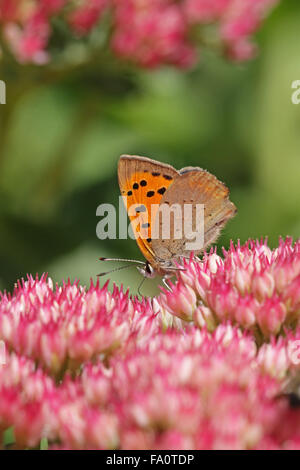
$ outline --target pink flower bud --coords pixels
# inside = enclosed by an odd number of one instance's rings
[[[209,308],[204,306],[205,305],[200,305],[199,307],[194,310],[193,317],[194,322],[199,328],[203,328],[206,327],[208,331],[214,331],[217,325],[216,319],[214,318],[213,313]]]
[[[173,288],[171,292],[165,292],[161,297],[162,306],[183,320],[188,321],[192,321],[193,317],[193,313],[196,307],[196,295],[193,289],[190,287],[178,282]]]
[[[266,300],[261,305],[257,313],[257,322],[263,333],[267,337],[271,335],[275,335],[279,332],[282,325],[286,317],[287,312],[284,304],[278,297],[274,297]]]
[[[265,271],[266,272],[260,273],[255,273],[253,277],[252,282],[251,290],[256,298],[260,301],[264,300],[266,297],[270,297],[273,295],[275,287],[275,282],[273,276],[269,273]]]

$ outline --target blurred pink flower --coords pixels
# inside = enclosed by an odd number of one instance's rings
[[[50,56],[46,50],[51,32],[50,16],[59,13],[65,4],[67,0],[45,0],[29,2],[25,0],[21,0],[17,2],[12,1],[11,5],[5,0],[0,0],[0,25],[3,21],[3,33],[5,38],[10,46],[18,61],[22,63],[31,62],[41,65],[48,62]]]
[[[8,427],[13,426],[14,434],[18,447],[22,448],[38,446],[42,438],[46,436],[50,439],[55,437],[57,425],[54,411],[57,392],[54,383],[50,377],[49,377],[40,370],[35,370],[35,366],[33,362],[24,357],[18,356],[14,354],[10,355],[6,354],[6,364],[0,366],[0,438],[2,432]]]
[[[259,28],[262,21],[268,13],[278,2],[278,0],[231,0],[229,6],[220,22],[220,36],[225,45],[228,55],[237,61],[243,61],[253,57],[256,51],[256,48],[251,39],[251,35]]]
[[[18,17],[18,5],[19,1],[17,0],[0,0],[0,21],[3,22],[15,21]]]
[[[195,49],[188,40],[188,32],[186,20],[180,3],[168,0],[125,0],[121,2],[116,0],[114,18],[115,18],[114,31],[112,41],[112,45],[115,52],[126,59],[131,60],[142,66],[153,67],[165,63],[171,64],[184,67],[192,65],[196,59]]]
[[[195,23],[207,23],[215,21],[219,19],[226,11],[229,6],[232,2],[232,0],[186,0],[184,3],[185,10],[188,18],[190,22]]]
[[[87,35],[96,26],[103,21],[109,22],[110,32],[106,35],[112,38],[111,47],[117,56],[143,67],[153,67],[169,64],[179,67],[191,67],[197,60],[197,46],[210,46],[205,40],[205,35],[201,34],[201,45],[197,39],[198,35],[193,33],[195,28],[201,31],[208,23],[214,26],[216,41],[231,59],[241,61],[249,60],[256,53],[256,47],[251,40],[254,34],[278,0],[76,0],[18,0],[0,0],[0,22],[3,28],[3,37],[20,63],[32,62],[41,65],[50,60],[49,42],[52,32],[52,18],[59,16],[61,20],[66,21],[77,35]],[[110,13],[105,21],[103,14],[106,10]]]
[[[187,336],[174,332],[159,334],[148,343],[123,357],[117,355],[111,359],[109,370],[101,365],[87,364],[76,384],[67,380],[60,390],[69,396],[68,405],[71,409],[72,419],[64,414],[62,419],[59,410],[60,432],[64,437],[64,445],[68,448],[86,448],[93,442],[85,427],[88,416],[78,423],[76,417],[79,410],[76,403],[84,403],[96,410],[110,410],[116,420],[112,427],[113,435],[109,441],[110,445],[118,443],[120,449],[149,449],[252,448],[259,445],[261,439],[277,428],[278,422],[288,404],[272,399],[279,389],[279,383],[270,377],[263,375],[255,364],[256,349],[253,339],[228,326],[216,330],[213,336],[192,328]],[[84,416],[80,410],[80,417]]]
[[[175,331],[154,336],[148,343],[125,355],[114,355],[108,368],[100,362],[85,364],[81,375],[73,379],[67,375],[61,384],[56,384],[29,360],[13,354],[8,355],[5,367],[0,367],[0,391],[1,395],[0,412],[1,431],[13,425],[17,448],[38,447],[41,438],[47,438],[50,448],[79,449],[229,449],[264,448],[271,445],[279,449],[290,445],[300,429],[299,414],[291,415],[286,401],[273,399],[280,389],[280,382],[263,372],[256,360],[256,349],[253,339],[228,325],[218,327],[212,336],[195,328],[183,335]],[[286,425],[282,428],[281,423],[284,418]]]
[[[73,30],[80,35],[88,34],[90,31],[96,24],[100,19],[102,14],[105,10],[108,5],[109,0],[81,0],[75,8],[71,12],[68,17],[68,20]]]

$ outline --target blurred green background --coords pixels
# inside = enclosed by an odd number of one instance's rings
[[[97,240],[96,235],[96,207],[103,202],[117,203],[119,194],[116,169],[119,156],[124,153],[145,155],[172,164],[178,168],[187,165],[198,165],[215,174],[230,187],[232,200],[238,208],[238,215],[225,229],[218,245],[227,247],[230,239],[244,241],[251,237],[268,237],[271,246],[276,246],[279,235],[300,237],[300,106],[291,103],[291,83],[300,78],[300,3],[296,0],[281,3],[267,20],[257,37],[260,53],[257,59],[242,65],[232,64],[210,52],[202,52],[198,68],[185,72],[166,67],[155,71],[140,70],[123,65],[109,57],[101,55],[45,68],[17,65],[10,57],[0,61],[0,78],[7,83],[7,105],[0,105],[0,288],[11,290],[15,281],[28,273],[47,272],[55,281],[79,279],[85,285],[99,272],[114,267],[97,261],[99,256],[110,256],[143,258],[133,240]],[[111,275],[112,280],[129,287],[134,295],[141,277],[134,268]],[[85,54],[84,46],[78,42],[69,53],[77,59]],[[143,294],[157,292],[154,282],[149,280],[144,285]]]

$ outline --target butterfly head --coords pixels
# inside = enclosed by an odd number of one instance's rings
[[[157,274],[155,270],[149,262],[147,262],[141,267],[142,266],[137,266],[138,271],[146,278],[154,278],[156,275]]]

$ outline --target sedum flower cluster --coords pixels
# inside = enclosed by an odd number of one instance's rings
[[[190,67],[198,61],[198,52],[204,45],[222,51],[234,61],[246,61],[256,54],[256,47],[253,36],[265,18],[279,0],[0,0],[0,31],[4,48],[8,47],[19,62],[26,63],[46,64],[51,58],[51,40],[55,30],[55,25],[60,25],[59,30],[69,31],[76,38],[92,35],[93,30],[99,29],[106,37],[105,44],[117,57],[144,67],[154,67],[165,64],[169,64],[179,67]]]
[[[0,340],[3,345],[0,368],[0,439],[5,447],[5,435],[8,428],[13,431],[15,448],[39,448],[41,441],[46,440],[51,449],[300,449],[300,409],[292,408],[282,392],[286,380],[298,374],[300,357],[300,241],[293,242],[287,237],[272,251],[264,241],[250,241],[244,245],[233,246],[220,257],[212,250],[200,260],[190,258],[169,290],[163,289],[160,295],[152,299],[133,298],[116,287],[110,292],[107,285],[91,284],[89,289],[69,281],[60,286],[44,275],[18,282],[12,295],[3,293],[0,303]]]

